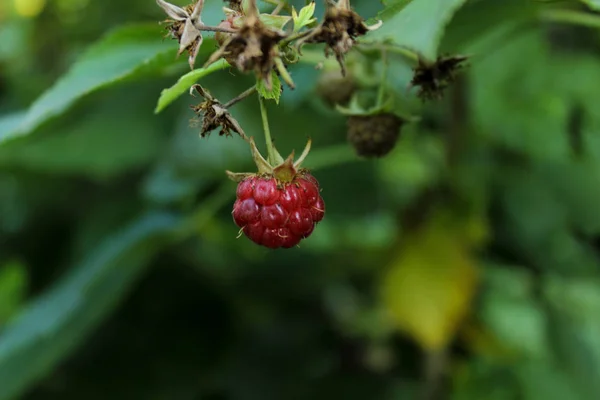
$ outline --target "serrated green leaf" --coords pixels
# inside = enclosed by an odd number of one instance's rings
[[[316,4],[313,0],[312,2],[301,9],[298,14],[294,8],[293,10],[294,32],[298,32],[304,27],[311,24],[317,20],[313,17],[315,10]]]
[[[390,2],[388,8],[380,13],[379,18],[385,22],[379,29],[372,31],[365,37],[364,41],[388,41],[396,45],[408,48],[418,52],[425,58],[429,60],[436,60],[438,46],[445,28],[455,12],[464,4],[467,0],[414,0],[409,3],[405,1]]]
[[[0,337],[0,400],[6,400],[16,398],[32,383],[39,379],[72,351],[117,304],[144,269],[150,259],[161,247],[163,235],[172,230],[179,220],[168,214],[149,214],[123,230],[114,234],[98,247],[97,251],[44,294],[30,304],[4,331]]]
[[[260,14],[260,20],[267,26],[274,29],[283,30],[285,26],[291,21],[293,17],[282,15]]]
[[[173,43],[162,39],[162,34],[159,27],[154,24],[137,24],[116,29],[87,50],[61,79],[34,102],[18,126],[7,132],[0,132],[0,142],[24,135],[29,134],[46,121],[64,112],[78,100],[95,91],[153,70],[161,69],[175,62],[175,51]]]
[[[277,75],[273,70],[272,75],[272,84],[269,90],[265,85],[264,79],[258,80],[257,85],[257,91],[263,98],[273,100],[278,104],[281,96],[281,81]]]
[[[205,68],[196,69],[182,76],[174,85],[169,88],[162,90],[156,107],[154,112],[159,113],[180,96],[188,91],[190,87],[196,83],[200,79],[211,74],[212,73],[226,68],[230,66],[228,62],[223,59],[221,59]]]

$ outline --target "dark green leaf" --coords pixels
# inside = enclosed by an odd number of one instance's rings
[[[600,11],[600,0],[580,0],[587,5],[592,9],[598,11]],[[547,0],[545,1],[550,1],[548,0]]]
[[[456,11],[464,4],[466,0],[413,0],[409,3],[402,1],[389,2],[390,9],[383,11],[379,16],[384,22],[382,27],[368,34],[365,40],[372,41],[389,41],[396,45],[406,47],[418,52],[427,59],[434,60],[437,56],[438,46],[445,28]]]
[[[172,215],[162,214],[150,214],[101,243],[97,250],[46,293],[35,300],[9,325],[0,337],[0,400],[14,399],[33,382],[39,379],[79,345],[84,339],[117,304],[141,273],[152,256],[161,249],[159,237],[172,230],[178,221]]]
[[[488,265],[486,269],[486,277],[487,284],[482,292],[480,317],[485,326],[501,342],[504,347],[521,355],[538,358],[550,358],[548,342],[546,335],[546,321],[543,308],[536,301],[533,296],[532,277],[519,269],[506,266],[501,267]]]
[[[148,101],[141,101],[139,96],[123,96],[108,103],[96,105],[91,113],[73,123],[56,127],[46,134],[37,136],[33,139],[10,141],[0,148],[0,167],[16,167],[44,172],[83,175],[90,175],[97,178],[107,178],[134,167],[140,166],[152,160],[160,151],[163,140],[163,133],[154,119],[146,117],[139,118],[140,114],[149,115]]]
[[[87,50],[62,78],[58,81],[37,100],[33,104],[19,124],[11,130],[0,133],[0,142],[23,135],[27,135],[49,119],[64,112],[79,99],[97,90],[128,79],[134,78],[138,75],[153,70],[159,69],[175,61],[175,55],[172,42],[163,40],[159,27],[154,24],[149,25],[144,24],[124,27],[113,31]],[[172,54],[172,58],[164,56]]]

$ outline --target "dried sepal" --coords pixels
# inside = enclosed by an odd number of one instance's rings
[[[221,58],[224,58],[242,72],[254,71],[258,78],[263,80],[268,88],[270,87],[271,72],[276,64],[276,58],[279,57],[277,44],[285,37],[285,32],[268,27],[260,20],[256,0],[250,0],[248,11],[243,20],[242,24],[236,32],[230,35],[217,51],[213,53],[205,65],[209,65]]]
[[[226,171],[227,177],[231,180],[238,183],[252,176],[256,175],[257,174],[251,173],[237,173],[227,170]]]
[[[201,19],[201,14],[205,0],[198,0],[194,3],[182,8],[169,3],[163,0],[156,0],[157,4],[165,11],[169,18],[164,22],[168,24],[166,28],[172,38],[176,39],[179,43],[178,56],[187,51],[189,55],[188,60],[191,69],[194,68],[195,61],[203,41],[203,38],[199,27],[203,26]]]
[[[201,137],[205,137],[209,135],[211,131],[221,128],[219,136],[232,136],[232,131],[245,138],[245,133],[235,118],[233,118],[227,109],[217,100],[212,97],[209,92],[199,85],[194,85],[191,90],[196,90],[205,100],[199,104],[191,106],[194,111],[202,120],[202,124],[200,133]]]
[[[228,4],[228,8],[232,10],[234,10],[238,12],[242,12],[242,0],[224,0],[224,2]]]
[[[258,171],[257,173],[235,173],[227,170],[226,173],[231,180],[238,182],[250,176],[255,175],[268,175],[272,174],[274,169],[271,165],[262,155],[258,149],[254,141],[253,137],[249,137],[249,143],[253,159],[257,167]]]
[[[294,162],[294,151],[284,160],[280,155],[274,166],[270,163],[262,156],[255,143],[253,138],[249,138],[249,142],[253,159],[257,167],[258,172],[253,174],[251,173],[235,173],[230,171],[226,171],[229,179],[238,182],[252,175],[268,176],[272,176],[276,178],[278,182],[283,183],[290,182],[299,174],[306,172],[301,166],[309,153],[311,148],[311,139],[309,139],[302,153],[298,159]]]
[[[454,56],[439,56],[435,62],[429,62],[419,57],[418,65],[414,70],[413,80],[411,80],[410,87],[419,87],[417,95],[424,100],[433,100],[442,98],[446,88],[455,81],[457,72],[463,67],[463,63],[469,58],[467,56],[458,55]]]
[[[346,74],[345,64],[344,59],[346,55],[354,45],[358,36],[364,35],[369,31],[377,29],[382,25],[382,20],[373,26],[368,26],[360,15],[351,9],[349,0],[340,0],[334,4],[328,1],[324,18],[322,22],[313,32],[297,42],[298,49],[305,43],[322,43],[326,44],[325,53],[327,57],[333,53],[341,67],[343,76]]]

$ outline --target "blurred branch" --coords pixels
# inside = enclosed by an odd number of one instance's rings
[[[424,384],[421,399],[424,400],[434,400],[446,398],[444,389],[445,389],[444,381],[446,374],[448,356],[445,349],[438,351],[431,351],[426,354],[425,359],[425,367],[423,372],[424,380]]]
[[[360,160],[351,147],[347,144],[340,145],[335,145],[314,150],[310,155],[308,162],[311,170],[321,169],[347,163],[360,161]]]
[[[459,158],[462,149],[464,145],[465,137],[469,130],[470,124],[469,120],[468,87],[467,77],[464,73],[460,73],[451,88],[450,111],[450,125],[448,131],[446,145],[446,150],[447,162],[449,166],[454,165]]]
[[[175,232],[173,239],[176,242],[184,240],[197,234],[208,221],[222,208],[231,201],[232,197],[235,195],[235,191],[227,179],[226,183],[221,184],[219,188],[206,199],[199,204],[195,211],[190,214]]]
[[[578,11],[561,9],[550,9],[540,12],[539,17],[541,20],[546,22],[563,23],[578,25],[593,28],[600,28],[600,16],[588,13]]]

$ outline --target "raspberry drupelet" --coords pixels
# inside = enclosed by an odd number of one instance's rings
[[[232,214],[235,223],[247,237],[257,244],[273,249],[280,248],[290,248],[298,245],[301,240],[311,235],[317,223],[323,219],[325,211],[325,203],[320,194],[320,188],[316,179],[306,169],[296,169],[308,151],[310,143],[299,161],[294,165],[292,155],[277,167],[267,167],[268,163],[253,149],[254,157],[257,162],[257,153],[260,158],[257,163],[260,172],[256,174],[229,174],[231,178],[239,182]],[[270,168],[270,172],[263,171]]]

